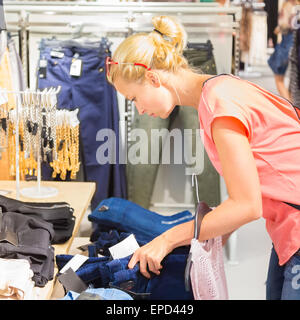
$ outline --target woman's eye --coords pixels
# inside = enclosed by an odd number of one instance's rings
[[[135,102],[136,100],[135,96],[134,98],[131,99],[131,102]]]

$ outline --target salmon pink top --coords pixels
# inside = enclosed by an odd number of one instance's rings
[[[263,216],[266,220],[266,227],[279,258],[279,265],[285,264],[289,259],[300,247],[300,211],[284,203],[287,202],[300,205],[300,110],[296,108],[286,100],[270,92],[251,82],[228,74],[211,77],[204,83],[198,111],[203,144],[212,163],[222,177],[222,171],[216,148],[211,135],[211,126],[214,119],[218,117],[234,117],[243,123],[246,129],[249,142],[255,159],[260,181],[263,201]]]

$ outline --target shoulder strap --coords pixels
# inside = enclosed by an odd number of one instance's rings
[[[290,203],[286,202],[283,202],[286,204],[290,206],[299,210],[300,212],[300,205]]]

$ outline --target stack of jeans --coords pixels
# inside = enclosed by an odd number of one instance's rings
[[[75,216],[73,215],[74,209],[70,207],[69,203],[63,202],[48,202],[44,203],[32,202],[24,202],[0,195],[0,208],[4,212],[14,212],[22,214],[31,217],[37,218],[49,223],[52,225],[54,232],[51,242],[53,244],[58,244],[63,243],[70,239],[72,235],[74,229],[75,223]]]
[[[121,232],[133,233],[135,236],[138,243],[145,244],[169,229],[179,224],[193,220],[195,218],[190,211],[184,211],[168,216],[164,216],[146,209],[128,200],[119,198],[110,198],[102,201],[98,206],[87,218],[94,224],[94,229],[91,237],[91,241],[95,241],[98,239],[100,232],[105,231],[108,229],[116,229]]]
[[[105,58],[111,55],[110,48],[111,44],[106,38],[102,38],[100,42],[90,42],[77,40],[61,41],[54,39],[42,39],[40,46],[40,61],[38,75],[38,86],[41,90],[47,87],[56,86],[61,86],[61,90],[58,96],[58,108],[73,109],[79,108],[81,155],[84,172],[84,181],[95,181],[97,188],[91,204],[93,210],[101,200],[113,196],[127,198],[125,165],[119,163],[119,114],[116,90],[106,81],[105,68]],[[105,163],[99,163],[97,155],[103,148],[112,152],[112,157]],[[42,173],[43,179],[51,180],[52,168],[44,162]],[[70,71],[74,60],[81,61],[81,69],[76,76]],[[113,132],[116,139],[109,139],[107,132]],[[106,134],[101,136],[100,130],[106,130]]]
[[[176,225],[190,221],[195,217],[188,211],[180,212],[171,216],[163,216],[157,213],[147,210],[136,204],[124,199],[116,198],[104,199],[93,212],[88,217],[97,227],[92,234],[90,239],[92,242],[88,247],[89,259],[75,272],[86,284],[95,288],[108,287],[116,288],[124,291],[128,293],[135,299],[139,299],[162,300],[166,299],[177,300],[193,300],[193,293],[185,291],[184,275],[186,263],[190,248],[190,246],[183,246],[175,249],[163,259],[162,264],[163,268],[159,276],[151,273],[151,277],[149,280],[140,273],[138,263],[133,269],[129,269],[128,266],[131,256],[112,260],[108,248],[120,242],[124,239],[133,234],[140,246],[144,245],[165,231]],[[56,262],[59,270],[73,257],[70,255],[56,255]],[[98,257],[99,253],[104,256]]]
[[[110,257],[90,257],[75,273],[88,285],[95,288],[105,288],[109,287],[125,291],[131,295],[135,300],[141,297],[152,300],[193,300],[193,295],[191,291],[186,292],[184,282],[184,274],[187,258],[189,251],[189,247],[187,247],[185,252],[178,254],[172,253],[165,257],[162,262],[163,268],[159,276],[152,274],[150,279],[146,278],[140,273],[138,264],[132,269],[128,269],[128,264],[132,256],[129,256],[124,258],[111,260]],[[73,256],[71,255],[56,255],[56,263],[60,271],[64,266]]]
[[[153,192],[159,165],[151,163],[151,146],[156,144],[152,142],[151,132],[153,129],[160,130],[162,138],[162,144],[159,145],[159,153],[158,157],[161,161],[162,151],[165,143],[168,138],[168,134],[175,120],[179,118],[183,129],[177,128],[182,131],[182,136],[184,136],[184,129],[192,129],[191,137],[189,141],[185,141],[182,150],[188,150],[187,154],[197,157],[196,150],[203,150],[204,154],[204,166],[203,170],[199,175],[197,166],[186,164],[186,168],[197,174],[199,195],[200,193],[203,200],[210,206],[214,207],[220,204],[220,192],[219,175],[211,163],[200,139],[195,139],[199,134],[199,126],[198,113],[196,109],[190,107],[180,106],[176,106],[173,111],[167,119],[149,117],[148,115],[139,115],[135,109],[132,126],[132,130],[137,129],[144,129],[148,138],[148,158],[142,163],[135,164],[128,161],[127,168],[127,184],[128,200],[138,204],[148,210]],[[213,46],[209,40],[205,43],[190,43],[184,52],[184,56],[188,59],[190,65],[204,73],[214,75],[217,73],[215,61],[213,53]],[[194,193],[195,204],[196,202],[196,194]],[[174,150],[176,147],[176,140],[174,143]],[[128,144],[129,149],[131,144]]]

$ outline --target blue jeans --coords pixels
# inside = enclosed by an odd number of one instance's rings
[[[266,288],[266,300],[300,300],[300,255],[294,254],[290,259],[284,266],[280,266],[277,254],[273,246],[271,253]]]
[[[97,257],[99,253],[100,254],[106,256],[110,256],[109,248],[113,246],[122,241],[130,235],[130,233],[121,232],[120,234],[116,229],[112,229],[108,232],[100,232],[98,239],[88,246],[88,252],[89,257]],[[146,244],[144,243],[139,243],[140,246]]]
[[[105,58],[111,55],[110,48],[110,44],[105,37],[99,43],[98,47],[87,46],[85,47],[73,41],[68,44],[61,42],[61,47],[58,47],[60,42],[55,40],[42,41],[40,47],[40,59],[47,59],[47,68],[46,77],[42,78],[38,77],[38,85],[39,89],[54,86],[54,87],[61,86],[61,90],[58,96],[58,108],[70,109],[71,110],[79,108],[80,131],[80,137],[82,144],[84,169],[86,181],[95,181],[97,188],[91,203],[92,210],[98,205],[101,200],[111,196],[127,198],[127,193],[125,164],[119,164],[119,114],[116,90],[107,82],[105,72]],[[107,146],[112,152],[115,157],[115,162],[109,161],[103,164],[99,164],[96,157],[97,151],[100,146]],[[75,54],[79,55],[78,59],[82,60],[82,71],[81,76],[75,77],[70,75],[70,68]],[[100,129],[111,129],[115,134],[116,140],[114,145],[113,140],[105,141],[96,141],[97,134]],[[43,179],[47,180],[51,179],[51,174],[52,170],[48,164],[48,171],[45,165],[43,167]],[[64,56],[60,58],[51,56],[51,51],[59,50]]]
[[[123,291],[117,289],[107,288],[88,288],[88,289],[84,291],[86,292],[99,295],[103,300],[133,300],[131,296]],[[60,300],[76,300],[80,294],[76,292],[72,291],[70,291]]]
[[[282,41],[278,44],[277,44],[273,53],[268,60],[268,63],[274,74],[281,75],[285,75],[286,71],[288,67],[289,59],[289,54],[291,47],[292,49],[293,41],[293,33],[292,31],[287,34],[282,36]]]
[[[163,259],[162,264],[163,268],[159,276],[152,274],[151,279],[148,279],[141,274],[139,270],[139,263],[132,269],[128,269],[128,264],[130,260],[131,256],[120,259],[111,260],[107,257],[96,258],[90,257],[76,272],[79,277],[87,284],[96,287],[107,287],[112,284],[116,288],[123,288],[123,284],[127,283],[127,290],[139,294],[143,293],[150,294],[149,299],[154,300],[163,300],[167,299],[174,300],[193,300],[193,293],[185,291],[184,274],[187,258],[189,251],[189,247],[186,247],[186,252],[179,254],[170,254]],[[56,255],[56,262],[59,270],[74,256],[68,255]]]
[[[87,218],[93,223],[95,228],[91,237],[91,241],[96,240],[99,235],[99,231],[104,226],[134,234],[138,243],[145,243],[149,242],[167,230],[176,225],[193,220],[193,216],[191,212],[185,211],[169,216],[164,216],[146,209],[128,200],[114,197],[102,201],[98,206]]]

